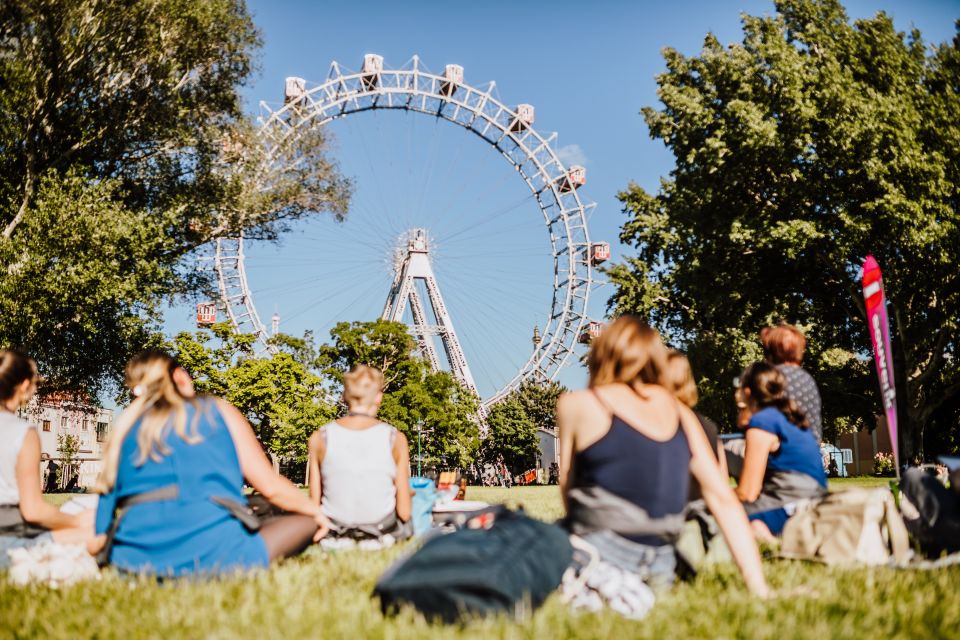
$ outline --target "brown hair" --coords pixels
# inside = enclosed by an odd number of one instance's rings
[[[608,325],[592,343],[588,357],[589,387],[614,383],[624,383],[635,387],[637,383],[654,384],[662,384],[664,373],[667,367],[667,352],[657,331],[637,316],[624,315]]]
[[[370,404],[383,389],[384,379],[382,372],[375,368],[364,365],[357,365],[344,375],[343,386],[343,400],[349,406]]]
[[[688,358],[682,353],[675,350],[669,350],[667,357],[667,365],[663,377],[663,384],[680,402],[692,408],[698,403],[698,391],[693,373]]]
[[[786,394],[786,380],[783,374],[774,366],[765,362],[759,362],[751,365],[743,372],[740,382],[740,388],[749,390],[751,399],[759,408],[773,407],[781,411],[790,422],[803,429],[807,429],[809,425],[806,415]]]
[[[794,364],[798,365],[802,363],[806,346],[806,339],[804,335],[797,327],[787,324],[781,324],[777,326],[770,326],[763,328],[760,332],[760,338],[766,360],[772,364]]]
[[[13,397],[18,386],[27,380],[36,380],[38,372],[36,363],[31,357],[15,349],[0,350],[0,402],[5,402]]]

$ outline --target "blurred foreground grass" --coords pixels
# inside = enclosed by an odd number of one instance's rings
[[[960,633],[960,568],[920,571],[884,569],[839,570],[798,562],[768,561],[765,566],[768,577],[780,595],[770,602],[759,602],[748,596],[733,566],[720,566],[662,595],[653,612],[641,622],[627,621],[612,613],[574,615],[554,595],[538,612],[519,622],[503,618],[475,622],[461,627],[433,626],[409,610],[396,617],[384,618],[369,594],[379,574],[408,547],[378,552],[343,552],[323,554],[316,550],[266,571],[217,580],[158,584],[147,580],[129,580],[107,571],[102,580],[57,590],[39,586],[15,588],[0,576],[0,638],[325,638],[780,638],[950,638]],[[562,513],[557,487],[469,488],[467,498],[523,505],[530,515],[551,520]],[[861,480],[835,482],[833,487],[864,486]],[[886,479],[873,479],[867,484],[886,486]]]

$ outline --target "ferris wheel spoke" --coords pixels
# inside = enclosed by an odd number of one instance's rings
[[[334,318],[342,320],[352,321],[352,318],[348,318],[345,314],[360,301],[364,299],[370,299],[376,290],[384,290],[385,286],[382,282],[375,282],[366,288],[349,303],[332,314],[329,314],[321,324],[321,326],[327,326]]]

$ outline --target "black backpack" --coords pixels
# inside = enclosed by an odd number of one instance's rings
[[[528,604],[533,608],[539,607],[559,585],[565,571],[572,561],[572,550],[567,532],[559,526],[534,520],[523,514],[500,508],[495,514],[493,524],[488,528],[466,528],[430,539],[412,555],[399,561],[384,574],[375,587],[374,594],[379,596],[384,613],[393,612],[402,605],[411,605],[428,618],[451,622],[468,618],[504,612],[516,616]]]

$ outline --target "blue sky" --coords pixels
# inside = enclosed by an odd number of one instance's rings
[[[657,105],[655,75],[663,70],[661,50],[668,46],[690,55],[699,52],[705,33],[712,31],[725,43],[741,40],[740,14],[772,14],[772,1],[644,3],[619,1],[595,2],[366,2],[332,3],[252,0],[248,3],[264,38],[259,73],[245,92],[252,113],[260,101],[281,102],[285,76],[300,76],[319,84],[326,78],[331,60],[357,70],[365,53],[383,54],[386,67],[399,68],[417,53],[426,67],[439,73],[448,62],[464,66],[466,83],[479,87],[495,79],[500,98],[507,104],[530,103],[536,107],[536,127],[541,133],[556,131],[562,159],[586,165],[589,177],[580,197],[598,204],[589,221],[591,239],[611,242],[614,261],[623,254],[616,237],[624,218],[615,195],[633,181],[652,191],[672,167],[672,157],[659,142],[651,140],[638,110],[645,105]],[[531,329],[546,318],[550,303],[552,266],[545,227],[524,183],[491,147],[454,125],[418,114],[373,112],[332,123],[333,154],[358,187],[348,222],[338,226],[321,215],[299,225],[277,245],[248,247],[247,267],[258,310],[266,325],[275,311],[281,315],[281,330],[298,336],[309,329],[323,342],[335,320],[370,320],[380,315],[390,281],[388,254],[399,233],[410,227],[426,226],[435,240],[435,270],[483,397],[507,381],[529,354]],[[928,43],[952,38],[960,2],[846,2],[851,17],[867,17],[882,9],[892,15],[899,30],[919,27]],[[165,326],[170,333],[193,327],[193,305],[172,307]],[[590,314],[602,319],[610,289],[601,285],[593,291]],[[559,379],[573,388],[586,382],[582,368],[574,362]]]

